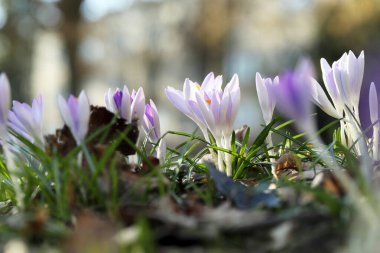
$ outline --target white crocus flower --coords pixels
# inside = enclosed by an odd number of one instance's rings
[[[357,58],[351,50],[349,53],[344,53],[342,57],[337,61],[333,62],[331,67],[323,57],[321,61],[322,76],[327,92],[331,99],[332,103],[329,100],[323,90],[315,80],[311,81],[312,91],[312,96],[315,104],[316,104],[329,115],[338,119],[342,119],[340,123],[341,127],[341,138],[342,142],[349,146],[360,137],[360,127],[355,122],[360,122],[359,113],[359,102],[364,70],[364,54],[363,50]],[[356,149],[360,154],[360,148]]]
[[[257,94],[259,102],[263,116],[265,124],[268,125],[271,121],[273,117],[273,114],[276,103],[276,100],[274,95],[271,91],[276,88],[279,84],[279,79],[277,75],[273,80],[269,78],[262,78],[260,73],[256,73],[256,86]],[[273,147],[273,144],[271,132],[269,132],[266,141],[269,147]],[[275,160],[272,158],[268,160],[273,164],[271,166],[273,175],[276,179],[277,177],[275,170]],[[273,149],[269,149],[269,156],[275,156]]]
[[[259,102],[262,112],[265,124],[268,125],[271,121],[273,116],[273,112],[275,107],[276,102],[275,97],[272,93],[271,95],[271,89],[275,88],[279,83],[279,79],[277,75],[273,80],[269,78],[262,78],[260,74],[261,73],[256,73],[256,88]]]
[[[333,104],[338,115],[342,115],[346,107],[358,114],[358,108],[364,71],[364,52],[362,51],[360,55],[356,58],[351,50],[348,54],[344,53],[342,57],[337,61],[333,62],[331,67],[323,57],[321,60],[322,77],[327,91],[332,100]]]
[[[214,87],[215,86],[221,86],[221,75],[215,78],[213,73],[209,73],[206,77],[201,85],[198,84],[188,79],[185,80],[182,91],[169,87],[166,88],[165,91],[167,97],[172,103],[175,107],[192,120],[197,124],[205,138],[209,142],[210,140],[208,134],[207,125],[203,117],[199,107],[196,101],[196,94],[199,90],[204,89],[209,86],[208,83],[214,83]]]
[[[182,92],[169,87],[165,90],[167,96],[174,106],[195,122],[201,128],[206,140],[209,140],[208,131],[212,134],[215,139],[217,146],[227,149],[231,149],[231,141],[233,124],[235,120],[240,103],[240,90],[238,76],[235,74],[223,90],[222,87],[222,77],[218,75],[215,79],[213,72],[206,76],[201,86],[189,80],[185,81],[183,90]],[[218,151],[218,169],[225,172],[228,176],[232,176],[231,156],[225,152]]]

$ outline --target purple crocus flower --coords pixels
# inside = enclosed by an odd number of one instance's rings
[[[143,119],[142,126],[146,134],[151,142],[158,144],[157,151],[157,158],[159,158],[161,164],[165,161],[166,149],[166,144],[164,140],[161,137],[160,122],[158,112],[155,103],[151,100],[150,99],[150,103],[145,106],[145,111]]]
[[[127,121],[127,123],[131,123],[133,120],[137,120],[141,124],[142,119],[144,114],[145,106],[145,97],[143,89],[140,87],[136,92],[134,89],[130,95],[129,91],[127,87],[128,86],[124,86],[123,91],[117,88],[113,93],[111,89],[109,89],[105,96],[105,100],[106,108],[110,111],[116,114]]]
[[[31,142],[42,147],[44,146],[43,127],[43,103],[42,96],[37,96],[33,101],[31,106],[25,103],[21,103],[17,101],[13,101],[12,111],[9,112],[9,126],[15,131],[19,134],[26,138]]]
[[[276,103],[275,98],[276,97],[271,94],[271,90],[276,87],[279,83],[279,78],[276,76],[273,80],[269,78],[262,78],[260,74],[261,73],[256,73],[256,88],[259,102],[262,112],[265,124],[269,124],[272,119],[275,106]]]
[[[9,82],[7,76],[3,73],[4,74],[0,74],[0,129],[1,127],[0,136],[2,138],[4,138],[6,134],[6,127],[8,119],[8,114],[10,107],[11,95],[11,91]]]
[[[58,103],[61,115],[65,123],[69,128],[72,134],[78,145],[84,140],[87,134],[90,115],[90,107],[87,96],[83,90],[77,98],[71,95],[70,95],[66,102],[60,94],[58,98]]]
[[[286,115],[288,117],[296,121],[297,124],[302,130],[309,131],[314,129],[314,125],[310,118],[312,111],[310,82],[314,72],[313,67],[310,61],[306,59],[302,59],[294,70],[289,70],[282,74],[279,79],[280,81],[279,85],[272,89],[273,94],[275,95],[279,111]]]
[[[150,103],[145,106],[145,113],[143,119],[142,125],[144,130],[149,138],[151,142],[155,142],[156,143],[161,137],[160,126],[160,122],[157,109],[153,101],[151,100],[150,99]]]

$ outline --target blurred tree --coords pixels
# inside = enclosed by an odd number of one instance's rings
[[[81,17],[80,7],[83,1],[84,0],[64,0],[59,3],[63,16],[63,20],[60,29],[61,35],[65,45],[69,71],[69,84],[68,88],[71,93],[78,93],[79,88],[81,81],[81,71],[79,58],[78,54],[78,50],[81,39],[80,25],[82,21],[82,15]]]
[[[192,31],[188,34],[189,38],[188,40],[191,44],[192,51],[197,55],[199,66],[199,70],[203,76],[211,70],[221,74],[223,70],[223,65],[225,58],[229,40],[233,26],[234,16],[234,10],[240,1],[234,0],[229,0],[211,1],[205,0],[200,3],[199,11],[196,17],[197,18]]]
[[[33,13],[36,3],[32,1],[12,0],[13,1],[8,1],[1,7],[6,9],[6,15],[7,19],[2,30],[2,34],[0,41],[3,51],[1,61],[1,71],[7,73],[11,83],[13,92],[13,99],[23,99],[28,97],[28,87],[24,87],[29,84],[30,77],[33,43],[33,35],[37,27]]]

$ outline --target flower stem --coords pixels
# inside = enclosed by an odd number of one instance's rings
[[[379,159],[379,132],[380,130],[378,124],[376,124],[373,128],[373,138],[372,142],[373,142],[372,146],[372,150],[373,154],[372,156],[374,160],[378,161]]]
[[[19,178],[19,170],[15,163],[14,155],[11,151],[7,142],[8,141],[4,141],[3,146],[3,150],[5,155],[7,170],[8,168],[9,175],[13,184],[13,188],[15,193],[15,198],[16,202],[15,206],[19,209],[23,209],[24,205],[23,201],[24,195],[24,194],[21,188],[21,182]]]
[[[277,181],[278,179],[275,169],[275,159],[273,157],[275,154],[273,149],[273,145],[272,134],[273,133],[269,132],[267,137],[266,140],[267,143],[269,148],[272,148],[268,150],[269,157],[270,155],[269,161],[271,164],[271,172],[273,176]]]
[[[226,166],[226,175],[228,176],[232,176],[232,163],[231,154],[227,153],[224,153],[224,158]],[[228,149],[226,150],[231,150],[231,140],[232,136],[230,134],[230,136],[226,138],[226,137],[223,138],[224,142],[224,144],[223,148]]]
[[[219,171],[223,172],[223,173],[225,172],[224,159],[223,160],[224,156],[224,152],[223,152],[219,150],[217,150],[218,160],[218,167]],[[221,138],[215,138],[216,143],[218,147],[223,147]]]

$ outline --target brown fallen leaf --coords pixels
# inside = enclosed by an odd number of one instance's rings
[[[117,252],[117,248],[116,245],[112,239],[113,239],[116,233],[116,226],[108,219],[92,211],[88,210],[84,210],[77,214],[74,229],[73,231],[65,242],[63,246],[65,252],[72,253],[76,253],[109,252]]]
[[[104,107],[91,106],[91,108],[88,132],[86,138],[90,137],[95,132],[99,129],[103,128],[112,123],[110,127],[106,132],[106,130],[88,143],[89,148],[100,144],[108,146],[110,144],[118,138],[119,138],[120,134],[126,132],[126,137],[131,143],[125,140],[121,141],[117,147],[116,150],[126,156],[134,154],[136,152],[132,144],[136,144],[139,133],[136,121],[129,124],[122,118],[117,118],[114,113],[110,112]],[[46,144],[45,149],[47,154],[51,155],[55,149],[60,155],[65,156],[77,146],[69,128],[65,124],[62,129],[57,129],[55,134],[45,136]]]
[[[91,111],[89,124],[88,135],[89,136],[100,128],[105,127],[112,122],[113,123],[108,131],[104,133],[99,136],[101,138],[95,138],[90,144],[94,145],[97,144],[111,144],[115,139],[119,137],[121,133],[125,132],[127,133],[126,137],[134,144],[136,144],[138,137],[139,133],[136,121],[129,124],[122,118],[116,118],[114,113],[108,111],[105,107],[91,106]],[[117,150],[125,156],[135,154],[135,149],[127,141],[123,141],[118,145]],[[99,143],[100,139],[103,139],[104,143]]]
[[[301,163],[300,159],[297,155],[290,151],[289,151],[285,153],[276,161],[275,167],[275,171],[276,175],[279,175],[281,173],[287,173],[298,172],[301,165]]]
[[[46,143],[45,148],[45,150],[48,155],[52,155],[54,151],[58,152],[61,156],[65,156],[72,150],[76,147],[76,143],[69,129],[66,125],[61,129],[57,129],[55,135],[49,135],[45,136]]]
[[[342,197],[345,195],[345,191],[341,184],[339,182],[335,175],[330,171],[328,169],[317,174],[316,176],[312,182],[312,187],[320,187],[327,191],[328,192],[338,197]]]

